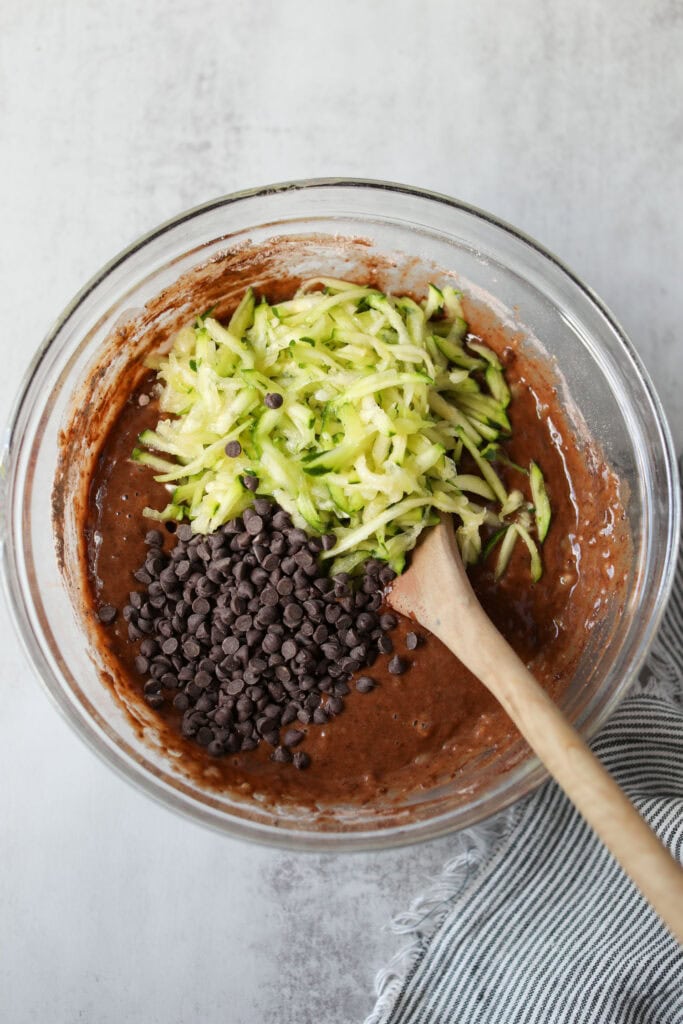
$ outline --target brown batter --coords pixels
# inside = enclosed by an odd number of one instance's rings
[[[309,725],[303,747],[313,759],[310,768],[303,772],[270,761],[270,748],[265,742],[252,752],[215,759],[179,735],[173,712],[166,712],[168,748],[181,752],[188,770],[206,785],[262,794],[272,800],[319,806],[372,801],[379,796],[426,790],[452,777],[463,765],[507,748],[517,737],[516,731],[494,698],[434,637],[408,656],[414,665],[400,678],[387,674],[387,656],[380,657],[368,673],[380,684],[369,694],[350,693],[343,713],[325,726]],[[553,523],[543,547],[544,575],[536,585],[530,582],[527,551],[519,543],[503,580],[495,582],[492,563],[478,566],[471,573],[474,586],[489,615],[548,690],[557,696],[568,683],[585,638],[597,620],[606,598],[622,601],[625,523],[615,478],[589,452],[579,451],[558,408],[552,385],[518,355],[518,339],[495,324],[487,313],[466,307],[471,328],[504,359],[514,398],[509,411],[514,435],[507,449],[512,460],[526,466],[533,457],[543,470],[553,510]],[[155,402],[140,407],[136,391],[129,399],[104,442],[92,480],[85,526],[92,604],[110,603],[121,609],[137,585],[131,575],[145,558],[144,536],[151,524],[141,515],[144,505],[162,507],[168,498],[164,488],[153,481],[151,471],[128,460],[139,432],[159,418]],[[132,667],[138,646],[128,640],[125,622],[119,617],[112,627],[97,627],[104,647],[133,692],[141,694],[141,681]],[[404,634],[411,626],[404,619],[393,636],[397,652],[405,654]],[[506,470],[509,486],[520,485],[514,470]],[[149,394],[151,380],[140,390]]]

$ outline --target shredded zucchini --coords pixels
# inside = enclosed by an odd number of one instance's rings
[[[527,527],[529,503],[520,491],[508,492],[494,465],[500,442],[511,430],[507,409],[511,398],[498,357],[468,331],[457,290],[431,285],[423,304],[337,279],[319,278],[306,282],[292,299],[272,306],[248,289],[227,326],[220,324],[208,311],[178,333],[158,369],[163,419],[141,435],[131,458],[152,468],[172,493],[166,509],[145,513],[158,520],[188,518],[196,532],[209,533],[244,510],[257,494],[273,497],[300,526],[317,533],[334,534],[335,544],[321,556],[332,560],[331,571],[351,571],[369,556],[385,560],[400,572],[421,531],[435,521],[437,510],[453,513],[458,519],[457,537],[464,560],[473,563],[492,548],[481,540],[492,533],[504,541],[498,568],[508,561],[513,542],[519,538],[529,550],[533,578],[540,573],[540,556],[530,528],[542,542],[549,519],[540,469],[532,462],[532,488],[537,518]]]

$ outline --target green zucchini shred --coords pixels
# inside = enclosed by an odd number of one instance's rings
[[[172,499],[163,510],[145,509],[145,515],[157,520],[189,518],[196,533],[210,533],[251,505],[255,495],[243,482],[246,475],[258,478],[257,495],[272,497],[290,513],[296,524],[314,533],[335,535],[336,543],[320,557],[331,560],[331,572],[353,572],[370,556],[385,560],[399,573],[422,531],[446,511],[456,516],[456,535],[465,563],[476,562],[501,544],[495,574],[502,574],[518,539],[529,549],[533,580],[542,572],[540,552],[530,529],[542,543],[550,521],[550,508],[540,468],[532,461],[529,472],[531,503],[518,491],[508,492],[493,463],[512,465],[498,441],[512,432],[507,410],[511,397],[498,356],[468,331],[458,290],[430,284],[424,302],[329,277],[306,281],[291,299],[271,306],[248,288],[226,326],[206,311],[175,335],[170,351],[157,363],[162,417],[154,430],[143,431],[131,459],[156,471],[156,479],[167,485]],[[224,445],[239,439],[241,454],[229,458]],[[482,551],[482,530],[494,531]],[[273,394],[283,401],[273,410]]]
[[[534,507],[537,534],[540,541],[544,541],[550,525],[551,517],[551,507],[546,488],[544,478],[539,466],[532,460],[529,469],[529,475],[532,500]]]

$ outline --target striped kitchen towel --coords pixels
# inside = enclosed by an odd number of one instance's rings
[[[683,1024],[683,955],[675,941],[555,784],[551,782],[489,823],[454,837],[457,852],[433,887],[392,923],[395,930],[409,937],[409,944],[377,978],[377,1003],[366,1024],[618,1024]],[[683,860],[683,558],[681,554],[672,598],[648,662],[637,684],[591,746],[678,860]]]

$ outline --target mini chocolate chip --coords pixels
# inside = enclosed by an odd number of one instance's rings
[[[203,726],[198,729],[195,739],[201,746],[208,746],[213,739],[213,732],[208,726]]]
[[[197,615],[206,616],[209,612],[211,607],[209,602],[203,595],[195,599],[192,603],[192,607],[193,613]]]
[[[319,646],[325,643],[329,636],[329,631],[325,625],[321,623],[322,624],[317,625],[312,635],[314,642]]]
[[[109,625],[116,619],[118,612],[116,608],[112,605],[107,604],[100,607],[97,613],[97,617],[102,624]]]
[[[165,566],[165,560],[163,556],[158,554],[155,555],[150,553],[145,561],[145,567],[150,574],[156,579]]]
[[[323,643],[321,646],[321,650],[325,657],[331,661],[335,661],[341,656],[341,646],[336,638],[333,638],[328,641]]]
[[[299,605],[292,602],[285,606],[283,614],[283,621],[287,627],[296,627],[301,621],[303,617],[303,611]]]
[[[225,451],[226,455],[231,458],[235,458],[239,456],[242,452],[242,448],[241,443],[237,440],[232,440],[225,445]]]
[[[304,737],[306,734],[299,729],[288,729],[283,738],[283,743],[287,746],[296,746]]]
[[[264,635],[264,631],[253,626],[251,629],[247,630],[245,638],[249,648],[255,648],[260,642]]]
[[[254,475],[249,474],[245,474],[241,479],[243,484],[246,489],[253,492],[257,490],[259,483],[258,478]]]
[[[257,588],[261,588],[269,579],[269,574],[264,568],[257,568],[253,570],[250,577],[251,581]]]
[[[391,613],[385,613],[380,616],[379,621],[380,628],[385,632],[396,628],[398,622],[395,616]]]
[[[221,648],[224,654],[229,657],[235,654],[239,648],[240,644],[238,639],[234,636],[228,636],[221,642]]]
[[[259,515],[255,514],[245,519],[245,527],[247,532],[250,536],[254,536],[260,533],[263,527],[263,521]]]
[[[288,763],[292,761],[292,755],[286,747],[281,746],[277,746],[270,756],[272,760],[278,763]]]
[[[279,509],[273,516],[272,523],[275,530],[280,531],[291,528],[292,524],[291,516],[286,511]]]
[[[383,634],[377,640],[377,648],[381,654],[386,654],[393,653],[394,647],[393,640],[389,635]]]
[[[360,676],[356,682],[356,689],[362,693],[368,693],[375,688],[375,683],[373,679],[367,676]]]
[[[276,680],[268,683],[268,691],[273,700],[280,702],[285,698],[285,690],[281,682]]]
[[[283,657],[288,661],[292,660],[298,654],[298,648],[296,642],[290,639],[288,639],[282,644],[281,651]]]
[[[408,669],[409,665],[407,660],[395,654],[390,660],[387,667],[389,673],[393,675],[401,675]]]
[[[357,631],[352,627],[345,634],[342,639],[346,646],[350,648],[357,646],[360,641],[360,637]]]
[[[263,628],[270,626],[276,622],[280,614],[275,606],[263,605],[256,614],[254,621],[256,626]]]
[[[269,654],[273,654],[281,650],[282,640],[275,634],[269,631],[264,638],[262,642],[262,649]]]
[[[203,576],[197,581],[196,588],[196,592],[200,598],[205,598],[215,594],[218,588],[216,584],[207,577],[209,576]]]
[[[323,600],[313,599],[309,599],[304,602],[304,608],[308,616],[315,622],[319,622],[324,614],[325,606]]]
[[[304,770],[309,767],[311,760],[309,755],[304,751],[296,751],[293,756],[293,763],[296,768],[300,770]]]
[[[286,705],[281,717],[281,725],[285,726],[296,720],[297,712],[298,708],[292,703]]]
[[[278,569],[280,564],[280,560],[277,554],[271,551],[271,552],[265,555],[261,563],[264,570],[271,573]]]
[[[423,637],[419,634],[411,631],[406,634],[405,640],[406,648],[411,651],[416,649],[423,641]]]
[[[366,634],[371,632],[377,626],[377,619],[375,615],[369,612],[361,612],[356,619],[356,627],[361,633]]]
[[[325,610],[325,618],[328,623],[332,625],[337,623],[342,614],[342,608],[337,604],[329,604]]]
[[[283,403],[283,396],[278,393],[266,393],[264,400],[264,404],[271,409],[277,409],[281,407]]]

